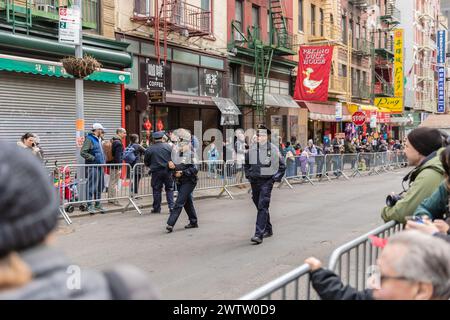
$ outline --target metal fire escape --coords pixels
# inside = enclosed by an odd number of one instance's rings
[[[265,98],[266,88],[274,56],[284,56],[295,55],[295,51],[293,51],[293,36],[289,33],[287,23],[285,16],[285,10],[281,0],[270,0],[269,4],[270,28],[267,42],[263,41],[261,35],[261,30],[257,27],[248,27],[246,36],[240,29],[238,24],[232,21],[232,34],[238,35],[234,45],[239,42],[239,47],[243,46],[252,51],[254,60],[253,69],[254,81],[253,86],[249,93],[251,96],[251,104],[257,112],[257,117],[263,117],[265,113]]]
[[[211,12],[190,4],[183,0],[154,0],[154,4],[153,13],[149,12],[141,14],[135,12],[134,21],[145,21],[147,25],[154,28],[155,54],[159,62],[161,59],[161,44],[163,47],[163,60],[167,61],[167,37],[170,32],[176,32],[188,38],[195,37],[201,37],[210,35],[211,29]]]
[[[396,0],[388,0],[386,3],[385,12],[379,17],[379,21],[386,26],[378,32],[380,38],[385,32],[387,36],[382,44],[379,42],[382,46],[375,49],[373,58],[375,62],[373,73],[373,83],[374,87],[372,91],[374,93],[374,97],[378,96],[385,97],[392,97],[394,94],[393,83],[392,85],[393,73],[394,45],[393,40],[390,34],[396,26],[400,24],[401,17],[399,9],[396,6]]]

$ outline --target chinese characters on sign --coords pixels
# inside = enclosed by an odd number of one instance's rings
[[[397,29],[394,33],[394,97],[403,97],[404,93],[403,90],[404,84],[403,77],[404,79],[403,62],[403,29]]]
[[[221,97],[222,77],[222,73],[218,71],[207,69],[200,69],[201,74],[200,77],[200,95],[202,96]]]
[[[445,64],[446,52],[446,35],[445,30],[438,30],[437,33],[437,42],[438,52],[437,63],[440,64]]]
[[[76,45],[80,45],[80,28],[81,14],[80,10],[78,6],[72,6],[71,8],[59,7],[59,42],[69,44]]]
[[[338,102],[340,103],[336,103],[336,107],[335,114],[336,121],[342,121],[343,117],[343,114],[342,103]]]
[[[446,108],[445,103],[445,81],[446,73],[445,69],[446,51],[445,46],[446,48],[446,35],[445,30],[438,30],[437,35],[437,41],[438,39],[437,48],[438,54],[437,58],[438,70],[438,96],[437,113],[444,113]]]
[[[440,113],[444,113],[445,111],[445,67],[443,66],[439,66],[438,69],[438,101],[437,112]]]
[[[150,59],[146,59],[147,71],[147,89],[154,90],[164,90],[165,88],[165,68],[163,63],[159,64],[158,64],[156,60]]]

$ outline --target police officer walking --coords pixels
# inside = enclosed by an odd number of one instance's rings
[[[246,178],[250,181],[252,192],[252,198],[257,210],[257,215],[255,235],[251,238],[251,242],[258,244],[262,243],[263,239],[273,235],[272,225],[270,221],[269,207],[271,198],[271,193],[275,182],[280,182],[285,172],[286,168],[283,157],[282,157],[278,148],[268,140],[268,136],[272,133],[263,125],[258,125],[257,138],[256,142],[251,145],[249,150],[245,157],[245,163],[244,168]]]
[[[171,173],[168,168],[168,164],[171,158],[172,149],[169,144],[162,142],[166,132],[160,131],[152,134],[155,143],[153,144],[145,150],[144,162],[147,167],[150,167],[150,171],[152,176],[151,180],[151,184],[153,192],[153,208],[150,213],[161,213],[162,192],[163,186],[165,187],[166,197],[170,213],[172,211],[174,204],[174,182]]]
[[[166,229],[168,233],[172,232],[175,225],[183,208],[184,207],[189,219],[189,224],[185,225],[185,229],[198,228],[198,221],[196,212],[193,201],[193,192],[196,186],[198,170],[196,164],[196,160],[194,148],[191,144],[191,136],[188,130],[182,129],[178,129],[175,134],[178,139],[178,143],[174,148],[173,161],[169,162],[169,167],[173,172],[176,180],[178,193],[177,199],[168,219]]]

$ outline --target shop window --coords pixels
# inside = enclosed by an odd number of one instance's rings
[[[122,42],[129,43],[127,50],[129,53],[138,54],[140,53],[140,43],[137,41],[125,38],[120,38],[121,43]]]
[[[132,67],[128,69],[125,70],[128,71],[131,73],[131,78],[130,83],[125,85],[126,89],[133,90],[137,91],[139,88],[139,59],[137,56],[133,56],[133,58]]]
[[[175,93],[192,95],[197,96],[199,95],[199,89],[198,85],[199,81],[198,72],[198,68],[196,67],[189,66],[177,64],[172,64],[172,92]]]
[[[155,47],[154,45],[149,43],[141,42],[141,55],[155,57],[156,55],[155,51]],[[172,50],[171,48],[167,48],[167,59],[172,59]],[[162,60],[164,57],[164,47],[160,47],[160,56]]]
[[[199,65],[199,60],[200,56],[198,54],[194,54],[190,52],[178,50],[173,50],[173,60],[176,61],[190,64]]]
[[[159,107],[155,107],[155,122],[154,127],[155,125],[155,131],[159,131],[168,130],[169,128],[169,108],[167,107],[161,107],[157,106]]]
[[[214,58],[206,56],[201,56],[201,64],[202,66],[212,68],[224,70],[224,61],[221,59]]]

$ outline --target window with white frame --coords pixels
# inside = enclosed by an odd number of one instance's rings
[[[153,0],[134,0],[134,14],[140,16],[152,16],[154,11],[153,5],[154,6]]]

